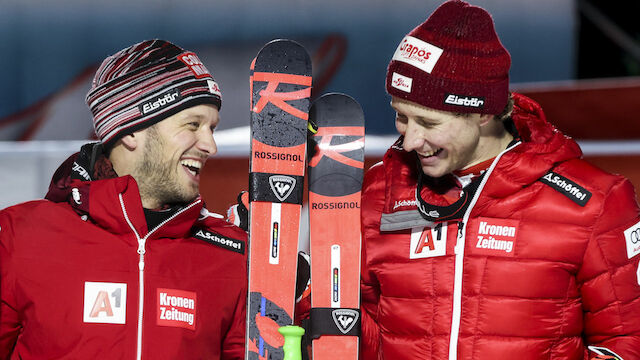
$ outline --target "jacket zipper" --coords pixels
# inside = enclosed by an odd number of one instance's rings
[[[457,360],[457,348],[459,335],[461,316],[462,281],[463,269],[464,253],[466,238],[466,228],[471,212],[492,172],[502,156],[504,154],[520,144],[522,142],[517,142],[500,153],[492,163],[482,180],[470,203],[468,208],[465,213],[462,220],[458,225],[459,227],[457,243],[454,248],[455,258],[455,267],[452,317],[448,360]]]
[[[186,207],[180,210],[162,222],[146,234],[142,239],[129,219],[123,200],[122,194],[119,194],[119,198],[124,217],[127,223],[135,235],[138,242],[137,252],[139,255],[139,261],[138,265],[139,271],[139,299],[137,331],[137,347],[136,360],[142,360],[142,339],[143,319],[144,297],[144,256],[146,252],[146,241],[155,231],[182,213],[201,202],[201,200],[197,200]]]

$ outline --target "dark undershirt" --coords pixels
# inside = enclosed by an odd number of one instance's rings
[[[174,206],[167,209],[158,210],[154,210],[143,208],[149,232],[155,228],[164,221],[168,219],[176,213],[182,207],[178,206]]]

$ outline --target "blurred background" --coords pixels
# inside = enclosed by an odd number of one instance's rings
[[[146,39],[162,38],[196,52],[216,78],[223,92],[222,122],[216,134],[220,154],[210,159],[203,175],[201,191],[210,210],[221,213],[233,202],[238,191],[247,188],[249,143],[248,72],[250,62],[264,44],[273,38],[291,38],[304,45],[313,58],[314,74],[313,96],[332,91],[347,93],[359,101],[365,111],[367,166],[377,162],[396,137],[393,122],[394,117],[384,86],[386,66],[402,37],[427,17],[442,2],[431,0],[260,0],[112,0],[100,2],[80,0],[2,0],[0,8],[0,208],[45,195],[52,173],[62,161],[93,136],[91,117],[84,101],[94,70],[105,57],[123,48]],[[512,56],[511,80],[512,90],[524,93],[542,104],[549,120],[568,135],[578,139],[588,160],[612,172],[623,174],[640,187],[640,127],[637,120],[640,107],[640,26],[635,17],[640,11],[640,2],[618,2],[595,0],[470,0],[493,14],[497,32]]]

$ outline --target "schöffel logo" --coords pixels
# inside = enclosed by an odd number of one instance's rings
[[[393,209],[394,210],[400,207],[413,207],[417,206],[417,202],[418,203],[416,199],[411,199],[413,200],[403,200],[397,201],[396,199]]]
[[[405,76],[399,74],[394,72],[392,75],[392,81],[391,83],[392,87],[393,87],[405,92],[410,93],[412,88],[412,83],[413,79],[409,77]]]
[[[188,52],[178,57],[178,59],[188,66],[193,73],[196,78],[202,78],[211,76],[208,70],[200,60],[194,52]]]
[[[477,108],[484,108],[484,98],[480,97],[475,97],[459,95],[447,93],[445,95],[444,104],[454,105],[459,106]]]
[[[219,235],[202,229],[198,229],[193,235],[193,237],[223,248],[229,250],[242,254],[246,251],[244,250],[245,245],[243,241],[237,240]]]
[[[343,334],[347,334],[356,324],[359,318],[359,314],[356,310],[348,309],[336,309],[332,311],[332,317],[336,326]]]
[[[640,221],[624,231],[626,241],[626,245],[628,258],[631,258],[635,256],[640,253]]]
[[[139,111],[144,115],[152,113],[162,109],[182,99],[179,89],[171,89],[169,91],[159,95],[139,105]]]
[[[433,45],[411,36],[406,36],[399,45],[392,59],[398,61],[403,62],[416,67],[428,73],[432,72],[433,68],[442,54],[443,50]]]
[[[584,188],[565,177],[553,172],[549,172],[540,179],[540,181],[550,186],[577,204],[584,207],[590,198],[592,194]]]
[[[475,252],[481,254],[493,256],[501,256],[514,257],[515,242],[517,237],[517,232],[519,221],[507,219],[485,218],[478,218],[479,223],[478,228],[478,232]]]
[[[274,175],[269,177],[269,184],[275,196],[281,201],[285,201],[293,191],[296,183],[296,179],[292,177],[281,175]]]

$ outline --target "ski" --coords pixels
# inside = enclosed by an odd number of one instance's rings
[[[305,49],[295,42],[288,40],[274,40],[263,47],[253,61],[250,72],[251,118],[251,145],[249,187],[249,281],[247,310],[246,359],[280,360],[284,358],[284,338],[278,331],[279,326],[292,325],[294,313],[299,224],[303,195],[308,117],[311,89],[311,61]]]
[[[310,111],[310,119],[319,127],[310,144],[313,148],[308,168],[310,249],[311,259],[311,319],[312,355],[314,360],[345,359],[358,359],[360,316],[359,310],[360,258],[361,245],[360,228],[360,201],[364,162],[364,116],[359,104],[352,98],[343,94],[334,93],[324,95],[315,101]]]

